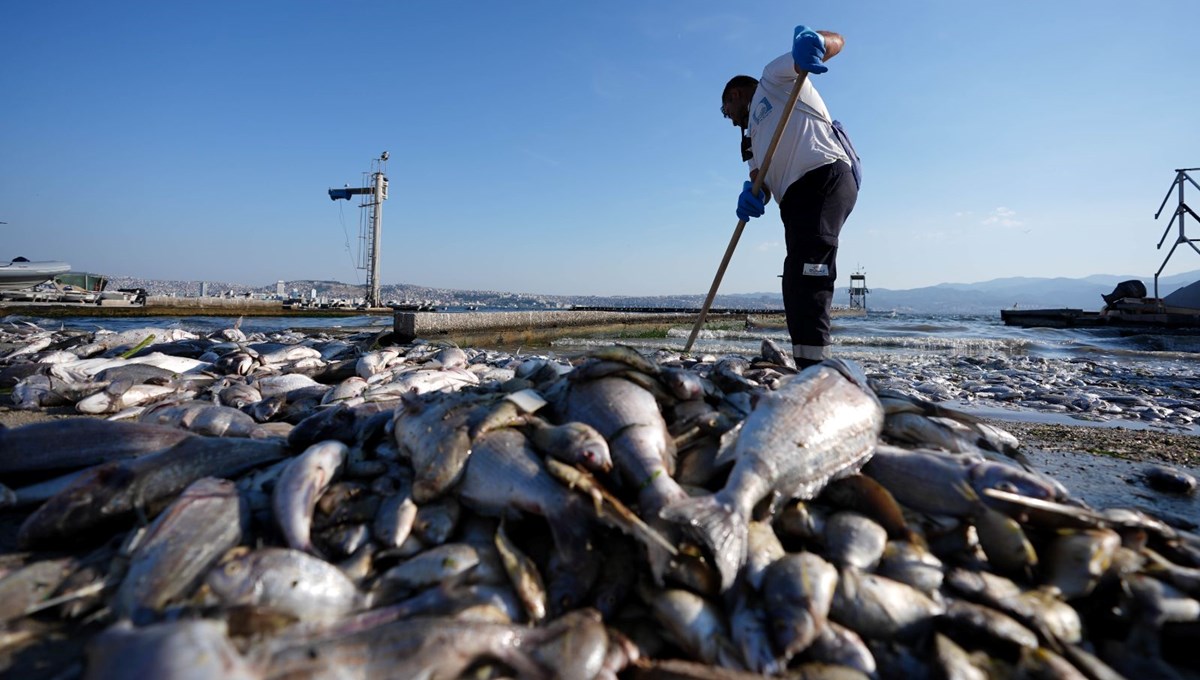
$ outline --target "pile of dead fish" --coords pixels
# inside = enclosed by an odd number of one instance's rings
[[[246,335],[235,327],[207,336],[154,328],[118,333],[71,333],[15,324],[0,335],[0,381],[17,409],[89,414],[0,429],[0,668],[21,677],[150,678],[734,678],[767,675],[798,678],[1189,677],[1200,669],[1190,644],[1200,638],[1200,537],[1140,511],[1088,507],[1026,463],[1013,436],[959,412],[870,383],[854,363],[832,360],[798,372],[770,341],[756,357],[647,355],[617,344],[571,360],[421,344],[392,345],[377,336]]]

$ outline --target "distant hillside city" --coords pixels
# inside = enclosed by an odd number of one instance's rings
[[[380,285],[380,297],[387,305],[415,305],[435,307],[439,309],[467,308],[490,309],[560,309],[583,306],[608,307],[640,307],[695,308],[703,303],[704,295],[658,296],[608,296],[546,295],[491,291],[443,289],[404,284]],[[129,277],[110,277],[108,288],[143,288],[149,296],[211,297],[251,297],[268,299],[360,302],[364,294],[364,286],[333,281],[309,280],[287,281],[265,286],[256,286],[229,282],[152,280]],[[714,301],[714,307],[748,309],[782,309],[782,298],[778,293],[720,294]]]
[[[1079,279],[1015,277],[970,284],[943,283],[933,286],[901,290],[875,287],[868,277],[866,303],[868,311],[935,314],[998,314],[1000,309],[1076,308],[1097,311],[1104,305],[1101,295],[1109,293],[1119,282],[1137,278],[1145,283],[1150,296],[1154,296],[1153,276],[1095,275]],[[492,291],[441,289],[405,284],[381,285],[381,299],[390,305],[417,305],[446,310],[466,308],[485,309],[560,309],[572,307],[697,308],[703,304],[704,295],[615,296],[572,295],[546,295]],[[257,286],[229,282],[169,281],[112,276],[108,288],[144,288],[148,295],[186,296],[248,296],[274,299],[348,301],[362,300],[364,287],[335,281],[300,280]],[[782,309],[782,299],[778,292],[717,295],[712,307],[727,309]],[[1200,270],[1159,277],[1159,298],[1200,279]],[[834,299],[835,306],[849,306],[849,277],[839,282]]]

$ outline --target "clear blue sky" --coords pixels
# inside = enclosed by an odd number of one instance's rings
[[[735,73],[758,75],[766,62],[788,50],[795,23],[843,33],[847,47],[815,81],[835,117],[845,122],[865,162],[864,187],[841,241],[839,287],[860,266],[873,286],[895,289],[1014,276],[1153,275],[1177,234],[1156,250],[1176,201],[1153,219],[1179,167],[1200,167],[1200,59],[1194,46],[1200,11],[1197,0],[1106,0],[719,2],[706,0],[573,2],[8,2],[0,30],[0,256],[66,260],[77,270],[160,279],[230,281],[258,285],[299,278],[364,281],[356,267],[359,202],[330,201],[327,188],[361,184],[373,158],[388,150],[389,200],[385,203],[381,282],[550,294],[655,295],[706,292],[737,221],[733,208],[745,174],[735,129],[718,114],[720,88]],[[720,290],[729,293],[777,290],[784,252],[779,214],[774,208],[748,225]],[[1183,245],[1163,274],[1200,269],[1200,256]],[[1189,185],[1190,204],[1200,212],[1200,191]],[[1200,238],[1200,225],[1189,218],[1191,238]]]

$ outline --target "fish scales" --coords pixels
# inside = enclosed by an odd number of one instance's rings
[[[884,412],[875,394],[868,389],[858,367],[830,360],[800,372],[776,391],[765,394],[744,423],[732,451],[734,466],[724,487],[715,494],[679,502],[663,511],[663,517],[690,526],[709,550],[721,574],[722,590],[729,590],[746,559],[748,523],[754,506],[773,492],[788,498],[812,499],[833,479],[856,471],[871,457],[883,426]]]
[[[190,485],[153,523],[132,556],[129,569],[114,599],[114,610],[117,616],[140,622],[163,610],[173,599],[187,594],[224,552],[240,541],[248,518],[235,485],[231,481],[212,478],[203,478]]]
[[[193,482],[204,477],[231,477],[259,466],[285,458],[289,454],[284,444],[278,441],[191,436],[170,448],[132,460],[102,465],[91,469],[28,516],[20,528],[17,542],[28,547],[73,536],[107,521],[121,518],[139,509],[159,507]]]

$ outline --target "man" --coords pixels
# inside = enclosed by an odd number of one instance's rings
[[[769,165],[759,196],[751,193],[752,181],[745,182],[736,212],[742,221],[761,216],[770,197],[776,195],[785,230],[786,254],[782,285],[784,306],[797,367],[802,369],[829,356],[830,334],[830,309],[836,277],[836,259],[839,234],[856,201],[858,189],[847,152],[833,129],[832,118],[810,79],[804,85]],[[766,66],[760,80],[740,74],[729,81],[722,94],[722,113],[743,131],[742,156],[749,164],[751,180],[755,179],[764,161],[782,111],[789,100],[799,72],[824,73],[829,69],[821,63],[841,50],[841,35],[800,26],[795,29],[792,54],[779,57]]]

